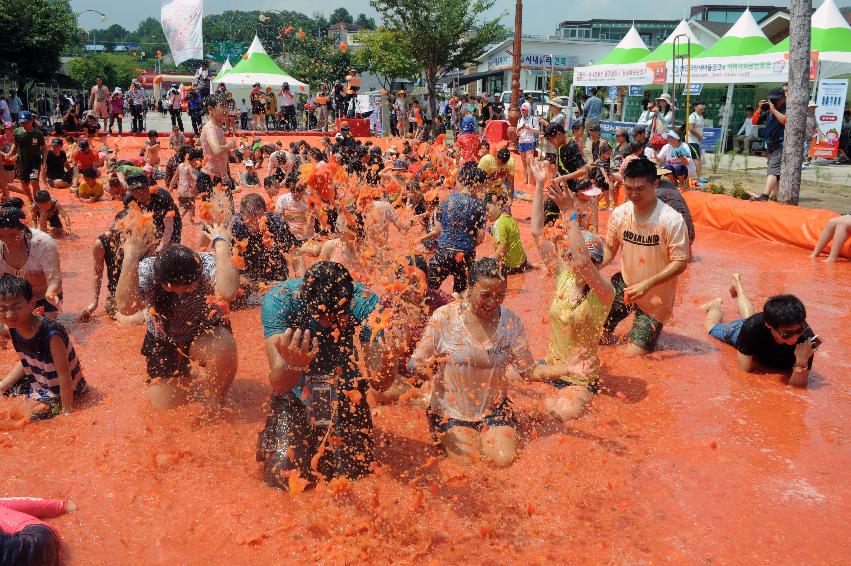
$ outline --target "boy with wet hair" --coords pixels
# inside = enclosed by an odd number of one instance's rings
[[[20,359],[0,381],[0,394],[8,396],[25,396],[40,403],[40,407],[31,415],[30,419],[44,419],[71,412],[77,397],[88,389],[73,345],[66,330],[60,323],[46,316],[34,314],[35,304],[32,286],[27,280],[4,273],[0,278],[0,310],[3,314],[3,321],[8,327],[13,345]]]
[[[52,198],[48,191],[42,189],[36,191],[32,208],[31,213],[33,220],[41,231],[50,233],[55,236],[60,236],[64,233],[66,228],[69,232],[71,227],[70,218],[65,210],[62,206],[56,199]],[[60,216],[64,219],[66,227],[64,229]]]
[[[71,189],[74,194],[83,202],[96,202],[104,195],[104,188],[102,183],[98,181],[98,171],[94,168],[84,168],[80,173],[83,179],[78,186]]]
[[[762,312],[756,313],[752,303],[746,293],[739,273],[734,273],[729,295],[737,302],[739,319],[724,323],[721,305],[723,299],[717,298],[700,307],[706,311],[705,327],[710,336],[736,348],[738,369],[750,373],[766,368],[790,372],[789,385],[807,386],[815,351],[821,343],[821,339],[816,335],[806,322],[806,308],[795,295],[779,295],[771,297],[765,302]]]

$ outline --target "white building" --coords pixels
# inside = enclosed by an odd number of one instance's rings
[[[602,41],[564,40],[552,36],[548,38],[523,37],[521,49],[521,63],[520,88],[525,91],[538,90],[549,91],[550,76],[556,76],[577,66],[586,65],[604,56],[614,47],[615,43]],[[467,92],[473,94],[484,92],[492,93],[511,89],[513,38],[508,38],[485,51],[478,61],[477,66],[461,74],[451,74],[443,80],[452,89],[467,85]]]

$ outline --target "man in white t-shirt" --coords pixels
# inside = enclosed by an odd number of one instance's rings
[[[615,327],[634,310],[635,318],[628,336],[629,340],[626,351],[630,355],[644,355],[653,350],[662,330],[663,325],[672,315],[678,275],[686,269],[690,254],[687,226],[680,213],[656,198],[656,190],[659,183],[655,163],[641,157],[630,162],[623,173],[627,202],[615,209],[610,217],[606,239],[603,267],[610,262],[621,249],[621,271],[611,278],[617,295],[604,327],[610,340]]]
[[[290,191],[278,197],[275,208],[275,212],[283,217],[289,225],[291,231],[300,244],[311,239],[315,233],[315,223],[313,215],[309,210],[305,192],[306,186],[294,176],[290,176],[285,180]]]
[[[702,161],[702,149],[701,145],[704,137],[704,122],[705,103],[702,101],[696,101],[693,107],[694,111],[689,117],[688,124],[687,141],[693,151],[697,177],[700,177]]]

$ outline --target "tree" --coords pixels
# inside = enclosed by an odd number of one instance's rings
[[[790,38],[788,92],[786,111],[786,121],[778,201],[787,204],[798,205],[801,179],[801,168],[805,146],[808,140],[806,129],[806,116],[809,93],[811,30],[811,15],[812,9],[811,0],[791,0],[790,9]]]
[[[365,70],[376,75],[384,88],[389,89],[396,80],[404,78],[408,79],[420,76],[422,67],[411,55],[406,46],[404,39],[398,32],[384,28],[380,28],[374,31],[360,32],[356,37],[363,47],[356,53],[356,60]]]
[[[0,73],[13,73],[23,78],[44,81],[51,80],[60,67],[60,56],[63,51],[81,41],[84,33],[77,25],[77,19],[71,8],[68,0],[3,0],[0,4],[0,27],[3,31],[3,38],[0,42]]]
[[[332,12],[329,18],[329,25],[333,25],[341,23],[350,24],[354,23],[353,17],[346,8],[340,7]]]
[[[330,83],[343,80],[350,69],[354,68],[360,71],[364,68],[359,64],[351,52],[338,50],[338,46],[323,39],[308,37],[303,42],[305,48],[293,54],[290,60],[289,70],[293,77],[314,87],[322,83]]]
[[[114,50],[116,46],[124,42],[130,33],[130,32],[118,24],[114,24],[104,29],[95,29],[89,30],[88,35],[92,39],[88,41],[104,45],[109,50]]]
[[[110,53],[92,53],[85,56],[71,59],[67,64],[68,75],[83,87],[88,88],[95,84],[96,77],[101,77],[104,84],[112,89],[117,86],[126,89],[134,78],[139,75],[136,71],[137,63],[134,58],[126,54]]]
[[[450,70],[476,61],[486,46],[494,41],[502,30],[498,18],[483,21],[480,17],[494,5],[494,0],[433,0],[426,2],[419,0],[370,0],[370,4],[382,17],[387,28],[398,32],[405,49],[424,71],[429,93],[431,113],[437,116],[436,85],[438,80]]]
[[[354,22],[357,26],[363,29],[372,30],[376,29],[376,23],[374,18],[368,17],[362,13],[357,16]]]

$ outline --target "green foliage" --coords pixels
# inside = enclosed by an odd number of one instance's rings
[[[88,88],[95,84],[96,77],[101,76],[104,84],[112,90],[116,86],[126,89],[134,77],[139,76],[136,71],[137,61],[129,55],[112,53],[93,53],[85,56],[71,59],[68,63],[68,75],[83,87]]]
[[[340,23],[353,24],[354,20],[352,16],[345,7],[340,7],[333,11],[329,17],[329,25],[332,25]]]
[[[389,89],[396,80],[418,77],[421,71],[421,67],[406,48],[404,38],[396,31],[386,29],[382,27],[374,31],[361,32],[357,34],[357,39],[363,46],[356,54],[356,60],[365,70],[378,76],[382,86]]]
[[[368,17],[362,13],[357,16],[354,23],[361,28],[369,30],[373,30],[376,29],[376,23],[374,18]]]
[[[68,0],[1,0],[0,5],[0,27],[3,31],[0,47],[0,73],[11,73],[19,75],[23,78],[44,81],[49,81],[60,68],[60,54],[68,47],[80,42],[84,34],[77,26],[77,21]]]
[[[423,70],[428,87],[432,114],[436,115],[436,84],[438,79],[451,70],[475,62],[487,46],[498,38],[503,29],[499,21],[502,14],[493,19],[486,19],[481,16],[493,7],[495,0],[433,0],[426,2],[419,0],[370,0],[370,4],[381,16],[387,28],[396,31],[403,42],[402,46]]]
[[[293,77],[314,87],[322,83],[330,83],[336,81],[343,81],[349,70],[354,68],[361,72],[363,69],[351,52],[339,50],[338,46],[323,39],[306,37],[303,43],[303,49],[292,53],[285,68],[291,73]]]
[[[751,195],[743,186],[740,182],[737,181],[733,183],[732,190],[730,194],[732,197],[743,200],[751,200]]]
[[[726,194],[726,187],[722,184],[709,183],[708,187],[706,191],[712,194]]]

